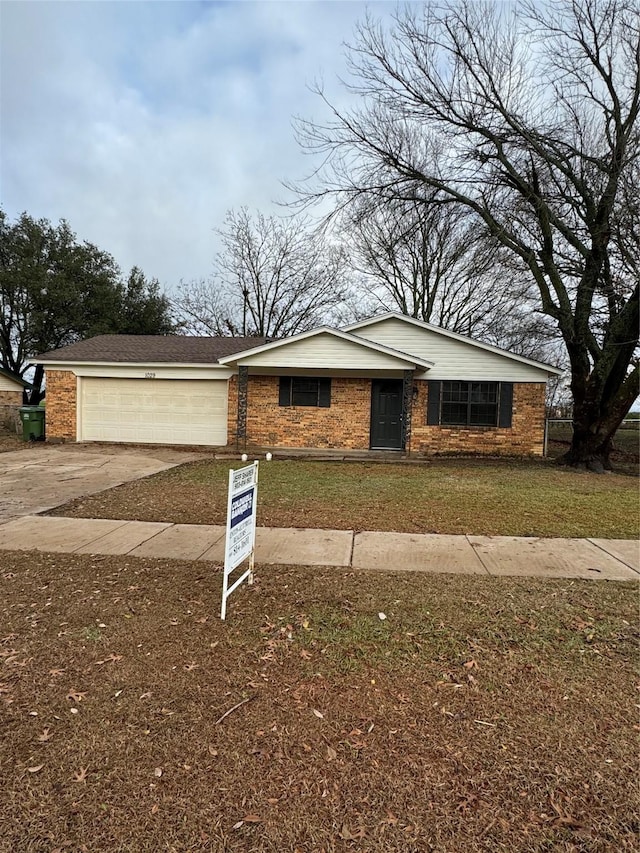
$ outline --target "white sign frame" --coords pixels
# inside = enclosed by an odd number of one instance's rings
[[[257,460],[251,465],[229,472],[229,479],[225,544],[225,554],[221,610],[221,619],[225,621],[227,599],[235,589],[248,579],[248,583],[252,585],[255,556],[255,542],[257,507],[258,469],[259,464]],[[229,577],[238,566],[248,558],[249,565],[245,572],[229,586]]]

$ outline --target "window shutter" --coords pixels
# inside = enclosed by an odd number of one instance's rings
[[[439,381],[431,380],[427,382],[428,388],[427,422],[428,425],[439,425],[440,419],[440,410],[441,382]]]
[[[504,382],[500,384],[500,398],[499,409],[498,426],[502,428],[511,428],[512,424],[513,392],[513,383]]]
[[[319,407],[330,407],[331,397],[331,378],[319,378]]]
[[[279,384],[279,406],[291,406],[291,377],[281,376]]]

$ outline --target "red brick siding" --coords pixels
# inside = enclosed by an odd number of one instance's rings
[[[54,370],[46,370],[46,434],[47,440],[60,441],[76,441],[77,378],[72,371]]]
[[[227,440],[228,446],[235,446],[237,435],[238,399],[238,375],[229,378],[228,391],[228,411]]]
[[[370,434],[371,379],[332,378],[331,407],[279,407],[279,378],[275,376],[249,376],[248,388],[247,444],[261,447],[369,449]],[[541,383],[514,383],[514,401],[512,425],[510,429],[499,428],[469,429],[426,426],[427,381],[417,381],[418,392],[412,407],[412,438],[407,450],[420,455],[459,453],[494,455],[539,456],[543,454],[545,385]],[[237,426],[237,377],[232,377],[229,386],[229,405],[228,446],[235,446]]]
[[[275,447],[290,447],[369,449],[371,379],[331,378],[331,404],[329,408],[303,407],[279,407],[279,376],[253,376],[249,375],[248,386],[247,442],[251,445]],[[231,390],[229,404],[230,422],[233,408],[237,416],[237,386],[235,393]],[[229,429],[229,443],[235,442],[235,422]]]
[[[426,419],[428,392],[426,381],[417,381],[418,393],[412,408],[412,430],[410,451],[428,455],[455,453],[465,453],[495,455],[543,456],[545,405],[545,383],[515,383],[513,387],[513,411],[511,428],[468,428],[427,426]]]
[[[22,405],[23,395],[22,390],[0,390],[0,406],[16,406],[18,407]]]

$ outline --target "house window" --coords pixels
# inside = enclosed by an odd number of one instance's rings
[[[450,426],[497,426],[498,420],[498,382],[480,382],[446,381],[442,385],[441,414],[440,421],[441,425]]]
[[[508,382],[462,381],[428,381],[428,392],[427,425],[470,427],[493,427],[510,428],[512,424],[513,394],[513,384]]]
[[[331,387],[331,379],[327,378],[284,376],[280,378],[279,395],[279,406],[330,407]]]

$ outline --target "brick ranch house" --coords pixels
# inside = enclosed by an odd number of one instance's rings
[[[388,313],[338,329],[323,327],[282,339],[133,336],[98,336],[42,355],[33,361],[45,365],[47,393],[47,438],[51,441],[90,441],[198,445],[232,448],[332,448],[350,450],[385,449],[414,454],[470,453],[530,456],[543,454],[546,379],[560,370],[399,314]]]

